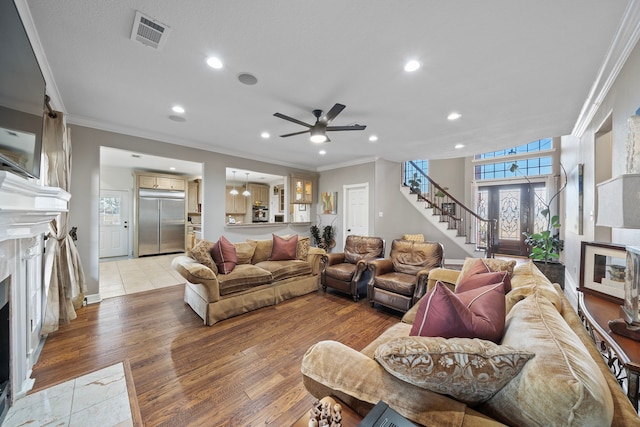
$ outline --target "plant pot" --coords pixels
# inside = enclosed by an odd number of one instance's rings
[[[564,291],[565,275],[565,267],[563,263],[555,261],[547,261],[547,262],[535,260],[533,262],[540,271],[553,283],[558,283]]]

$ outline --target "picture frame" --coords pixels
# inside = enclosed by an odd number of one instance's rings
[[[337,214],[337,202],[338,192],[322,192],[321,196],[321,200],[323,212],[323,214],[333,214],[333,215]]]
[[[579,291],[600,297],[618,304],[623,304],[625,297],[626,246],[617,244],[597,242],[589,242],[583,241],[581,244],[581,264]]]
[[[456,205],[455,203],[443,202],[441,205],[442,214],[446,215],[455,216],[456,214]]]

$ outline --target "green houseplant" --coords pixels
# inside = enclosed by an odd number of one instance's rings
[[[551,215],[551,204],[560,194],[565,188],[567,184],[567,177],[566,172],[562,164],[559,164],[564,176],[564,184],[546,201],[534,193],[539,202],[545,207],[539,212],[544,218],[545,227],[541,231],[534,233],[530,233],[524,232],[524,243],[529,247],[530,251],[529,257],[550,281],[558,283],[564,290],[564,265],[559,261],[560,253],[564,247],[564,241],[560,239],[560,224],[558,215]],[[517,172],[519,168],[518,164],[514,162],[509,169],[513,173]],[[532,183],[526,175],[521,174],[527,181],[530,185]]]
[[[408,181],[410,188],[410,194],[420,194],[421,190],[420,191],[421,185],[421,179],[419,178],[417,173],[413,173],[413,178]]]
[[[316,247],[323,249],[328,252],[335,246],[335,229],[333,225],[329,225],[322,227],[320,223],[320,225],[315,225],[315,224],[310,227],[310,233]]]

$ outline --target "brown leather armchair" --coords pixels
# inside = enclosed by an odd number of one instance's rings
[[[369,261],[368,266],[370,274],[367,290],[369,302],[372,307],[377,303],[405,313],[425,294],[429,272],[433,269],[443,267],[444,257],[444,249],[441,243],[433,242],[417,242],[397,239],[392,242],[389,258]]]
[[[366,284],[368,278],[367,261],[372,259],[384,257],[385,247],[385,241],[381,238],[377,237],[359,236],[349,235],[346,239],[344,252],[338,253],[329,253],[323,256],[324,266],[321,273],[321,283],[324,291],[329,287],[336,289],[342,292],[350,294],[356,302],[359,300],[359,292],[358,288],[361,283]]]

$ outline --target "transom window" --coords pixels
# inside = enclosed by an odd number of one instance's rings
[[[475,179],[479,181],[484,180],[510,178],[520,176],[531,176],[548,175],[552,173],[553,160],[551,156],[534,157],[536,153],[548,151],[553,148],[552,138],[547,138],[534,141],[530,143],[507,149],[476,155],[474,160],[488,160],[492,159],[501,160],[505,157],[518,155],[518,159],[501,161],[493,163],[488,163],[484,162],[475,166],[474,171]],[[514,163],[518,166],[517,171],[511,167]]]

